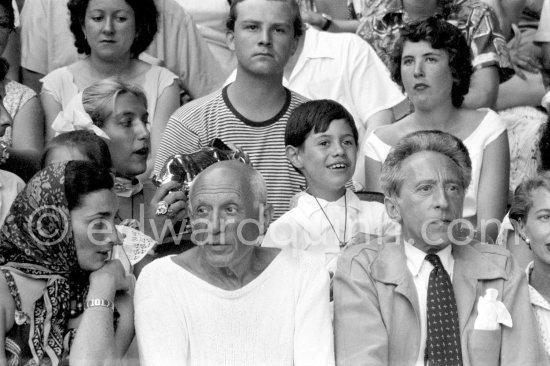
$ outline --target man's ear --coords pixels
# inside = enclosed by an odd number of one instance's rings
[[[287,159],[289,160],[292,165],[298,169],[302,169],[303,168],[303,164],[301,158],[299,150],[300,149],[296,147],[291,145],[288,145],[285,147]]]
[[[399,207],[397,203],[397,201],[395,197],[385,197],[384,199],[384,203],[388,216],[393,220],[399,223],[401,223],[401,217]]]
[[[300,41],[300,37],[294,37],[291,47],[291,55],[292,57],[295,53],[298,47],[299,41]],[[302,35],[302,37],[305,37],[305,35]]]
[[[263,206],[262,215],[262,220],[261,225],[262,223],[260,235],[265,235],[269,226],[270,225],[273,214],[273,207],[270,203],[266,203],[261,206]]]
[[[234,36],[234,32],[229,30],[226,33],[226,44],[227,44],[229,49],[234,52],[235,51]]]

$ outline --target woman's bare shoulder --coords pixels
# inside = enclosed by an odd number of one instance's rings
[[[412,132],[409,119],[408,116],[392,124],[386,125],[381,127],[377,129],[373,132],[379,139],[388,145],[393,146],[403,137],[409,133]]]

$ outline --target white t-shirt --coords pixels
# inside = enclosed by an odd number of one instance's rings
[[[537,31],[535,35],[534,42],[539,43],[543,43],[550,42],[550,0],[544,0],[543,8],[542,9],[539,23]]]
[[[153,365],[237,365],[241,366],[270,365],[310,365],[315,366],[334,365],[333,334],[329,313],[329,278],[320,261],[305,252],[295,252],[283,250],[257,278],[238,290],[227,291],[210,284],[173,262],[172,257],[164,257],[153,262],[144,268],[138,279],[135,296],[135,322],[141,362],[144,366]]]

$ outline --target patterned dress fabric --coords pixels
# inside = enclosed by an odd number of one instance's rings
[[[508,80],[514,73],[513,68],[504,38],[501,32],[497,17],[492,9],[487,5],[476,0],[445,0],[440,3],[435,15],[441,16],[450,23],[458,27],[463,33],[472,51],[472,61],[474,69],[478,69],[491,66],[499,66],[501,82]],[[399,30],[409,21],[401,0],[369,0],[368,11],[361,19],[357,34],[370,43],[384,63],[388,65],[393,47],[399,37]]]
[[[4,106],[12,118],[14,118],[22,107],[32,98],[36,96],[36,93],[31,89],[17,82],[9,80],[10,81],[4,80],[5,95],[2,100]],[[0,140],[6,142],[8,146],[12,146],[12,125],[6,129],[4,136],[0,137]]]
[[[427,337],[425,358],[429,365],[445,366],[456,365],[462,365],[462,357],[458,316],[456,301],[451,281],[440,260],[436,254],[428,254],[425,259],[432,264],[435,268],[431,271],[429,279],[427,301]]]
[[[10,271],[34,279],[46,280],[46,285],[42,295],[34,304],[34,312],[30,317],[30,332],[28,342],[34,359],[27,364],[32,365],[41,364],[49,359],[54,366],[58,364],[64,352],[63,339],[67,330],[71,301],[79,302],[83,299],[88,283],[88,276],[80,268],[78,264],[67,201],[64,187],[66,162],[50,165],[35,175],[15,200],[0,233],[0,269]]]

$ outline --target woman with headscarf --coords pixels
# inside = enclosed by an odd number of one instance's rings
[[[133,334],[133,310],[131,298],[126,292],[128,285],[121,262],[109,259],[114,245],[121,243],[114,227],[114,219],[117,208],[110,172],[86,161],[71,161],[50,165],[35,175],[14,202],[0,234],[0,343],[5,344],[5,353],[0,353],[0,366],[37,364],[67,365],[70,350],[70,365],[113,363],[121,359],[130,344]]]

